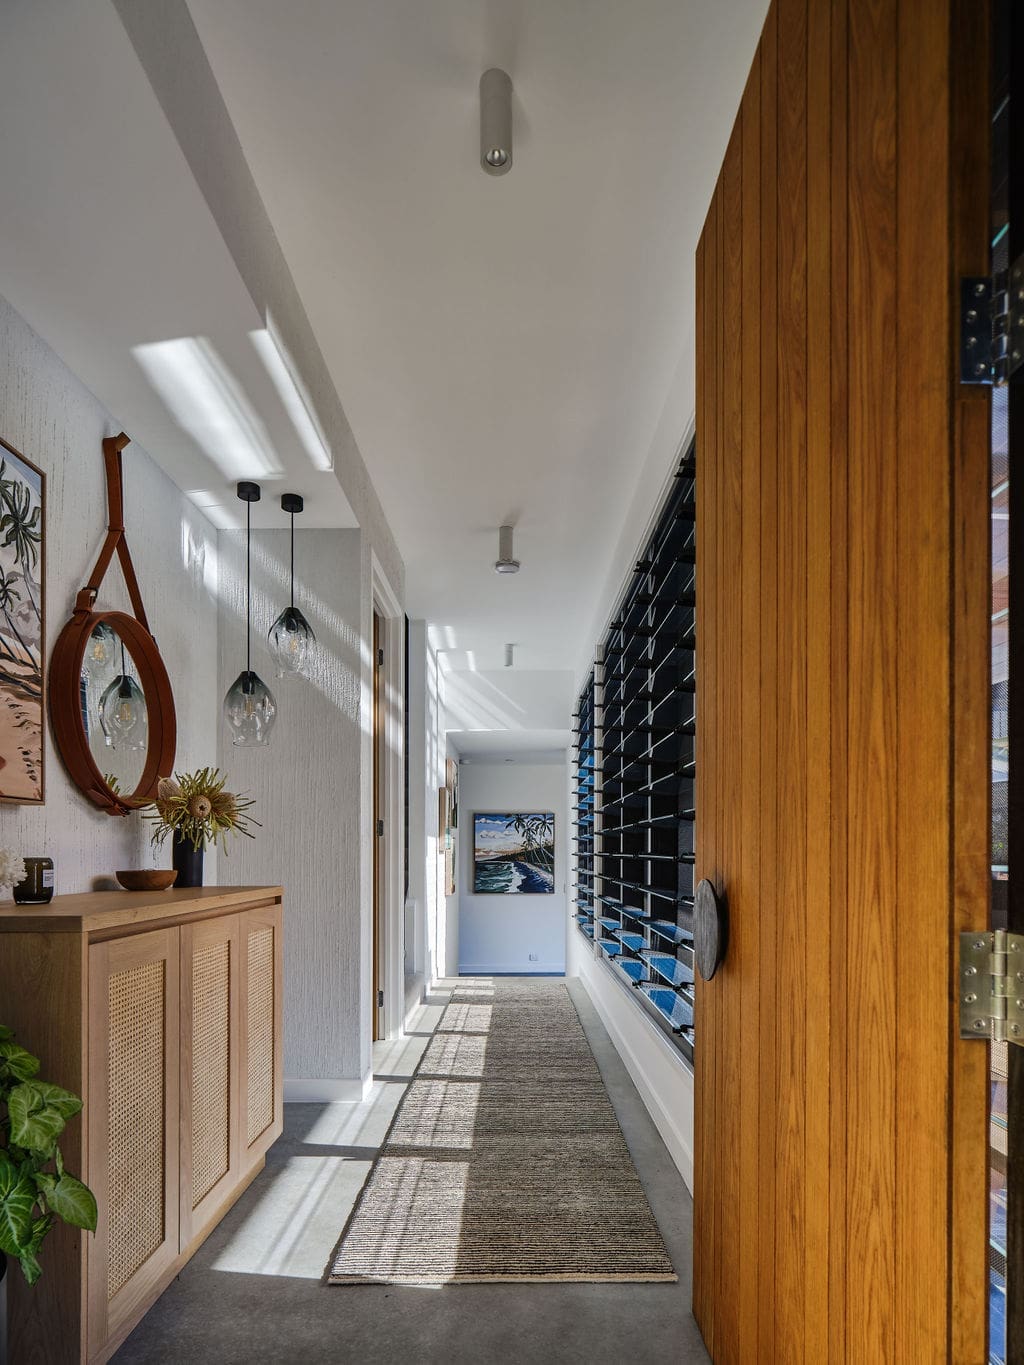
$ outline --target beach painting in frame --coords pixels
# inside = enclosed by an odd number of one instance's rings
[[[45,486],[42,472],[0,439],[0,800],[12,803],[41,805],[44,799],[43,714],[44,570],[44,518]]]
[[[474,894],[554,894],[554,846],[555,816],[550,812],[520,812],[516,813],[478,813],[474,815]]]

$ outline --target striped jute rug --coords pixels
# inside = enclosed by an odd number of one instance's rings
[[[676,1277],[569,993],[561,980],[466,980],[455,990],[398,1109],[383,1146],[339,1241],[327,1278],[330,1284],[421,1284],[568,1281],[675,1281]]]

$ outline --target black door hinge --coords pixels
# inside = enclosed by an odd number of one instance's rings
[[[378,819],[376,823],[376,830],[378,837],[383,837],[385,830],[385,825],[383,819]]]
[[[1024,365],[1024,256],[1020,256],[1007,270],[992,276],[962,278],[960,284],[960,383],[976,385],[1001,385],[1016,377]]]
[[[384,993],[383,989],[378,989],[377,994],[377,1004],[378,1008],[382,1008],[384,1004]]]
[[[383,666],[384,662],[384,652],[383,648],[379,648],[377,652],[377,662],[379,666]]]

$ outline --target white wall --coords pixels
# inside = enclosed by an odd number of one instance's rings
[[[460,785],[458,797],[458,827],[452,831],[454,868],[455,872],[455,894],[448,895],[445,874],[445,861],[443,845],[439,844],[438,860],[440,893],[443,897],[444,908],[443,931],[443,956],[446,976],[455,976],[459,973],[460,949],[460,853],[466,842],[463,796]],[[447,763],[449,759],[458,763],[458,754],[451,739],[446,734],[444,745],[445,760],[438,783],[439,787],[447,781]],[[447,689],[448,677],[443,676],[442,686]],[[440,814],[438,801],[438,828],[440,833]]]
[[[459,930],[459,971],[467,975],[480,972],[563,972],[565,968],[566,888],[568,839],[567,768],[564,756],[547,764],[510,762],[488,763],[478,759],[460,765],[460,815],[461,853],[458,872]],[[550,895],[473,895],[473,814],[508,811],[551,811],[555,813],[555,893]]]
[[[121,430],[116,415],[109,414],[4,299],[0,298],[0,435],[46,473],[46,660],[94,564],[108,522],[101,440]],[[169,674],[175,698],[178,730],[176,766],[179,770],[216,763],[219,708],[217,672],[217,552],[213,527],[134,442],[123,453],[127,535],[149,620]],[[45,806],[0,807],[0,842],[23,854],[53,856],[58,894],[89,890],[120,868],[171,864],[169,849],[153,852],[141,816],[112,817],[98,811],[71,786],[54,746],[46,719]],[[98,604],[99,609],[131,610],[116,559],[105,577]],[[216,856],[208,855],[208,881],[216,881]],[[198,556],[186,563],[190,533]]]
[[[581,978],[639,1093],[689,1189],[693,1191],[693,1146],[694,1100],[693,1074],[675,1046],[635,999],[634,991],[572,924],[569,931],[567,974]]]
[[[285,893],[284,1065],[288,1098],[352,1098],[369,1072],[369,1005],[363,1008],[361,981],[364,924],[363,864],[370,859],[369,829],[361,815],[362,726],[370,723],[362,695],[361,532],[350,529],[296,532],[296,601],[318,636],[308,678],[277,678],[267,646],[268,629],[288,599],[288,531],[253,532],[253,666],[274,694],[279,710],[270,744],[264,749],[235,748],[221,725],[219,763],[230,774],[230,785],[255,797],[254,815],[262,824],[254,840],[234,840],[219,872],[224,884],[283,884]],[[218,699],[245,666],[245,533],[221,532],[220,673]]]
[[[445,702],[447,727],[451,732],[474,731],[558,731],[567,729],[567,717],[573,698],[573,673],[569,670],[532,670],[511,668],[499,670],[473,670],[451,669],[446,674]]]
[[[458,899],[445,895],[443,850],[439,841],[439,789],[444,785],[446,757],[454,753],[446,738],[445,707],[446,678],[424,620],[409,621],[409,790],[409,897],[414,903],[406,919],[408,941],[409,922],[413,922],[416,947],[411,970],[422,975],[428,989],[437,979],[458,972]]]

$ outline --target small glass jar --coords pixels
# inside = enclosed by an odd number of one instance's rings
[[[42,904],[51,902],[54,894],[54,864],[51,857],[24,857],[26,873],[25,879],[13,888],[13,898],[17,904]]]

